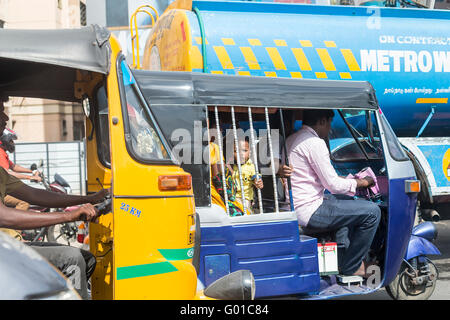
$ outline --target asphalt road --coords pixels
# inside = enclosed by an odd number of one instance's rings
[[[450,300],[450,208],[444,212],[440,212],[441,216],[441,220],[435,223],[438,230],[438,237],[435,244],[441,252],[442,256],[430,256],[431,260],[436,264],[439,272],[439,278],[435,290],[429,299],[430,300]],[[383,289],[370,294],[345,297],[340,299],[347,300],[391,300],[386,291]]]

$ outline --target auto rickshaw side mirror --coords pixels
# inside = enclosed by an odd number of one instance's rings
[[[204,295],[215,299],[226,300],[253,300],[255,296],[255,283],[253,275],[249,270],[239,270],[222,277],[211,283],[208,287],[204,289]]]
[[[83,110],[86,117],[89,118],[90,114],[90,105],[88,96],[84,96],[82,102]]]

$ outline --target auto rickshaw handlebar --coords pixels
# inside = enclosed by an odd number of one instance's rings
[[[108,213],[112,211],[112,200],[110,196],[108,196],[104,201],[99,203],[95,205],[96,209],[98,210],[97,217]]]

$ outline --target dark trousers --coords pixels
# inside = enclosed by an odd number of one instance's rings
[[[339,263],[340,273],[344,275],[352,275],[359,268],[364,257],[368,253],[374,237],[381,217],[381,209],[374,203],[366,200],[338,199],[335,196],[327,195],[322,204],[314,213],[309,220],[306,230],[317,232],[326,231],[336,231],[336,240],[338,244],[344,244],[346,248],[342,254]]]
[[[70,280],[77,291],[83,299],[89,299],[87,287],[87,281],[94,271],[96,264],[95,256],[88,251],[77,248],[56,243],[40,242],[33,242],[28,244],[58,269]]]

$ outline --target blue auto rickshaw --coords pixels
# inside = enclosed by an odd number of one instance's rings
[[[243,269],[251,271],[255,279],[256,289],[255,298],[294,296],[300,299],[324,299],[357,294],[366,294],[384,287],[393,299],[426,299],[433,293],[439,273],[428,255],[440,254],[433,242],[437,235],[436,229],[430,221],[414,226],[417,197],[420,187],[412,164],[399,142],[378,104],[374,90],[368,82],[268,78],[216,75],[182,72],[161,72],[133,70],[134,75],[161,128],[172,145],[172,150],[180,160],[180,165],[192,175],[198,224],[197,237],[194,257],[200,285],[207,286],[224,275]],[[336,266],[339,254],[346,246],[335,242],[335,231],[308,235],[300,228],[292,204],[285,200],[290,184],[276,175],[286,136],[301,127],[302,109],[333,109],[335,114],[328,142],[332,163],[340,176],[356,174],[369,166],[377,179],[378,193],[359,194],[357,201],[373,201],[381,208],[382,217],[368,255],[376,264],[371,277],[365,279],[339,276]],[[211,185],[210,147],[213,127],[215,143],[219,148],[221,158],[226,164],[238,144],[229,146],[228,141],[236,142],[239,134],[246,134],[252,150],[252,159],[258,174],[262,176],[264,188],[256,192],[250,208],[244,208],[245,215],[231,216],[226,199],[224,207],[215,203]]]

